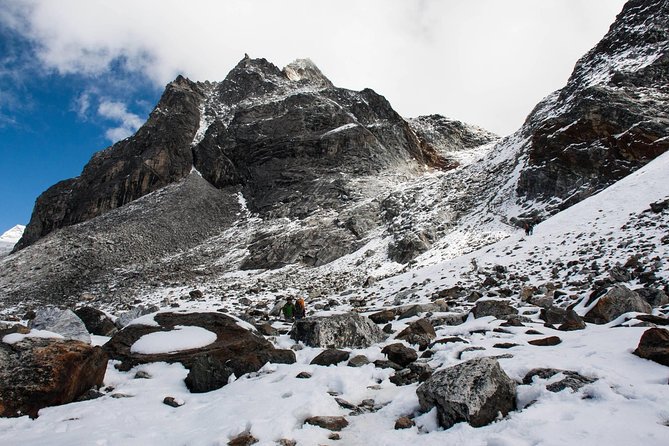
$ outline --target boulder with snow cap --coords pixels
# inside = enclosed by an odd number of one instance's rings
[[[261,335],[247,328],[245,324],[227,315],[217,312],[208,313],[159,313],[154,316],[155,325],[145,325],[135,324],[127,326],[116,334],[104,347],[112,359],[121,361],[117,368],[128,370],[135,365],[153,362],[181,363],[190,371],[185,383],[192,392],[204,392],[217,389],[226,384],[232,375],[238,376],[259,370],[266,362],[283,363],[295,363],[295,355],[293,351],[277,349]]]
[[[296,321],[290,333],[291,338],[297,341],[313,347],[350,348],[365,348],[384,339],[384,335],[377,325],[368,318],[359,315],[355,313],[348,313],[329,316],[310,317]]]
[[[506,375],[495,358],[477,358],[436,372],[426,381],[418,387],[417,393],[421,410],[427,412],[436,406],[439,425],[448,429],[458,422],[465,421],[475,427],[487,425],[495,420],[499,414],[505,415],[516,408],[516,383]]]
[[[29,327],[33,329],[49,331],[56,333],[67,339],[71,339],[90,344],[91,340],[90,335],[84,323],[75,313],[70,310],[64,310],[54,307],[47,307],[36,312],[36,317],[29,322]]]
[[[584,317],[584,321],[599,324],[604,324],[612,321],[623,314],[630,312],[650,313],[652,309],[651,305],[647,302],[637,293],[622,285],[615,285],[602,296],[595,305]]]

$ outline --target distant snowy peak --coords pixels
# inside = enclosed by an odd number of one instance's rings
[[[3,256],[9,253],[13,249],[15,245],[20,239],[26,227],[22,225],[17,225],[7,231],[0,236],[0,256]]]
[[[0,242],[4,243],[8,243],[15,244],[21,237],[26,227],[23,225],[16,225],[2,234],[0,237]]]

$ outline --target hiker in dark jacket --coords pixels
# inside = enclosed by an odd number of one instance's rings
[[[299,297],[296,302],[294,311],[295,317],[298,320],[304,318],[306,313],[304,298]]]
[[[288,320],[293,320],[295,313],[295,306],[293,303],[292,298],[288,297],[287,300],[286,304],[282,307],[282,311],[285,319]]]

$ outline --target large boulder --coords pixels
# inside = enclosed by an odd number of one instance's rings
[[[29,322],[29,327],[33,329],[49,331],[62,335],[64,338],[76,340],[90,344],[91,340],[90,335],[84,323],[75,313],[70,310],[64,310],[54,307],[47,307],[36,312],[36,317]]]
[[[651,328],[644,332],[640,340],[637,348],[633,353],[642,358],[648,359],[663,365],[669,366],[669,330],[658,328]]]
[[[612,321],[621,315],[630,312],[650,313],[652,309],[651,305],[647,302],[637,293],[622,285],[615,285],[602,296],[595,305],[584,317],[584,321],[599,324],[604,324]]]
[[[107,354],[99,347],[93,347],[81,341],[27,337],[12,344],[0,341],[0,416],[9,417],[28,415],[33,418],[37,417],[38,411],[44,407],[64,404],[74,401],[92,387],[102,385],[108,361]]]
[[[259,370],[266,362],[283,363],[295,363],[295,355],[293,351],[275,349],[273,345],[259,334],[246,328],[243,323],[227,315],[216,312],[209,313],[159,313],[154,316],[155,326],[132,324],[118,332],[104,347],[112,358],[122,362],[116,367],[126,371],[138,364],[163,361],[169,363],[180,362],[190,371],[185,381],[188,388],[193,392],[204,392],[214,390],[227,384],[232,375],[238,376]],[[172,336],[172,341],[165,344],[181,344],[187,334],[181,334],[185,327],[195,329],[194,333],[201,333],[203,341],[208,338],[212,342],[186,343],[175,351],[148,351],[137,347],[137,343],[142,337],[162,333],[168,337]]]
[[[365,348],[384,339],[384,334],[370,319],[354,313],[347,313],[338,315],[315,317],[311,317],[296,321],[290,333],[291,338],[312,347],[343,348]]]
[[[505,415],[516,408],[516,383],[506,375],[495,358],[477,358],[452,367],[435,372],[431,377],[418,387],[417,393],[421,410],[427,412],[436,406],[439,424],[445,428],[449,428],[458,422],[465,421],[476,427],[487,425],[496,419],[499,413]]]

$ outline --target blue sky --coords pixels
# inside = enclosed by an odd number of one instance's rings
[[[110,145],[113,141],[126,136],[133,130],[132,126],[124,128],[120,113],[107,112],[117,104],[123,104],[128,113],[143,123],[163,90],[140,73],[130,73],[122,69],[121,65],[111,66],[106,73],[97,75],[63,74],[35,63],[33,44],[21,36],[0,27],[0,54],[5,55],[0,62],[0,170],[0,234],[17,224],[27,224],[36,198],[46,189],[59,181],[78,175],[93,153]],[[103,103],[102,111],[107,111],[106,116],[99,112]]]
[[[185,8],[182,0],[1,0],[0,13],[0,234],[16,224],[28,224],[35,198],[55,182],[78,175],[93,153],[134,132],[155,105],[165,85],[181,73],[194,80],[221,80],[246,52],[253,57],[264,57],[281,67],[298,58],[310,57],[337,86],[359,90],[369,87],[384,95],[399,113],[407,117],[435,113],[476,124],[503,135],[518,129],[531,109],[545,96],[564,85],[577,59],[599,41],[622,8],[624,0],[419,0],[318,0],[191,0]]]

